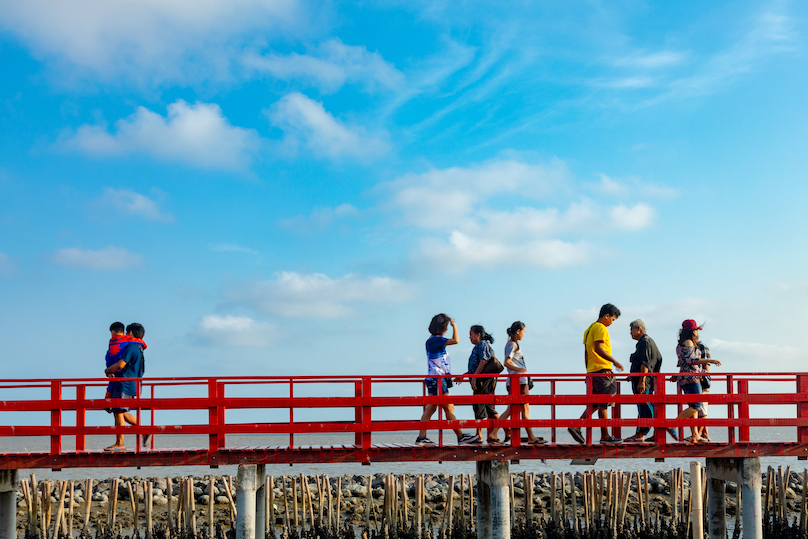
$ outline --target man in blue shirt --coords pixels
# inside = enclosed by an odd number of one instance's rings
[[[138,343],[134,342],[126,345],[120,360],[110,366],[104,371],[109,378],[141,378],[145,370],[143,347]],[[127,380],[125,381],[116,381],[112,383],[111,399],[128,399],[137,397],[137,380]],[[116,426],[124,426],[126,422],[131,425],[138,425],[137,418],[129,413],[129,408],[112,408]],[[146,331],[140,323],[133,323],[126,327],[127,336],[142,340]],[[121,433],[116,435],[116,443],[104,450],[110,451],[125,451],[124,435]],[[143,441],[145,447],[149,442],[150,436],[146,436]]]

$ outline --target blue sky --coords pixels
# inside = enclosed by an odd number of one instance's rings
[[[798,2],[300,2],[293,0],[40,1],[0,3],[0,348],[4,377],[100,377],[110,322],[142,322],[147,330],[149,376],[361,374],[422,374],[429,319],[442,311],[457,319],[463,339],[451,352],[456,373],[465,370],[468,326],[482,323],[504,347],[505,329],[515,320],[526,322],[525,358],[534,372],[581,372],[581,334],[604,302],[613,302],[624,314],[611,329],[615,354],[625,360],[633,349],[627,323],[642,317],[662,350],[667,370],[674,369],[676,331],[687,317],[708,323],[702,336],[728,371],[804,370],[808,347],[803,339],[808,295],[805,246],[808,155],[808,118],[805,5]]]

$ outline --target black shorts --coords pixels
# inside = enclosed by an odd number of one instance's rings
[[[495,377],[489,378],[476,378],[476,388],[473,393],[476,395],[489,395],[494,393],[497,381]],[[473,407],[475,419],[495,418],[496,412],[493,403],[486,403],[484,404],[474,404]]]
[[[596,377],[592,377],[592,393],[598,395],[615,395],[617,387],[614,376],[598,376]],[[592,405],[597,408],[607,408],[613,406],[613,402],[608,403],[598,403]],[[611,373],[613,372],[609,369],[605,369],[598,371],[592,374]]]

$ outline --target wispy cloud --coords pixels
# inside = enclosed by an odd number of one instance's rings
[[[679,196],[679,191],[674,188],[659,184],[645,182],[640,179],[635,177],[625,178],[615,178],[603,173],[599,174],[600,181],[595,183],[588,184],[587,187],[599,194],[615,197],[642,197],[666,199],[673,199]]]
[[[319,232],[327,229],[337,222],[343,220],[358,216],[360,212],[355,206],[346,203],[332,208],[315,208],[309,216],[301,216],[285,219],[280,222],[281,227],[290,231],[307,233],[312,232]]]
[[[254,309],[260,312],[285,317],[298,317],[337,318],[357,315],[361,305],[396,303],[408,299],[413,293],[411,286],[401,281],[387,277],[377,277],[352,274],[334,278],[319,273],[309,274],[302,274],[294,272],[281,272],[276,275],[275,279],[249,283],[226,291],[228,305],[237,305]]]
[[[87,125],[79,127],[75,132],[64,137],[61,144],[65,148],[101,156],[119,155],[134,153],[146,154],[164,160],[181,162],[194,167],[239,170],[246,168],[260,145],[260,138],[255,131],[230,125],[218,105],[201,103],[190,105],[181,99],[168,106],[166,117],[140,106],[130,117],[117,121],[115,132],[111,134],[105,126]]]
[[[270,345],[278,339],[280,333],[274,324],[258,322],[247,316],[219,315],[207,315],[197,322],[192,332],[193,337],[203,343],[219,346],[242,347],[262,347]]]
[[[98,250],[91,250],[75,248],[64,248],[57,251],[52,257],[53,262],[58,265],[72,268],[111,271],[122,270],[143,265],[143,256],[130,252],[125,249],[112,246]]]
[[[297,151],[299,146],[303,146],[316,155],[331,158],[349,157],[365,160],[378,158],[389,150],[389,145],[380,136],[369,133],[366,128],[342,122],[326,111],[322,103],[295,92],[287,95],[274,105],[267,113],[272,123],[284,131],[284,145],[291,151]]]
[[[302,2],[294,0],[234,0],[224,3],[217,0],[181,0],[100,2],[96,0],[78,0],[67,3],[57,0],[44,0],[36,2],[0,2],[0,27],[17,37],[55,69],[60,84],[79,77],[119,84],[123,81],[139,83],[190,82],[206,80],[225,80],[231,77],[231,65],[241,53],[243,47],[258,35],[298,35],[308,26]]]
[[[377,52],[370,52],[365,47],[345,45],[340,39],[333,39],[319,45],[307,54],[292,53],[287,55],[271,53],[263,55],[252,53],[243,55],[241,62],[244,66],[259,73],[265,73],[282,80],[299,82],[317,87],[321,92],[332,93],[348,83],[354,83],[371,92],[379,89],[400,90],[405,81],[404,75],[389,63]]]
[[[216,252],[231,252],[248,254],[253,255],[259,255],[258,251],[250,248],[237,245],[233,244],[216,244],[211,247],[211,251]]]
[[[94,209],[108,213],[128,215],[141,218],[148,221],[166,222],[173,222],[173,216],[161,211],[156,201],[149,197],[128,189],[118,189],[109,187],[105,189],[103,195],[94,205]]]

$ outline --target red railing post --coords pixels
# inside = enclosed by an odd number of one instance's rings
[[[557,418],[556,413],[556,408],[555,399],[554,397],[550,409],[552,425],[551,430],[551,442],[556,443],[557,439],[555,422]],[[550,392],[553,397],[556,395],[556,381],[552,380],[550,383]]]
[[[77,433],[75,439],[75,451],[84,451],[86,448],[86,436],[83,431],[86,423],[86,412],[85,405],[78,402],[76,404],[76,421]],[[78,385],[76,388],[76,401],[86,401],[86,385]]]
[[[797,394],[798,392],[800,402],[797,406],[797,419],[804,419],[808,418],[808,375],[802,374],[798,374],[796,379],[797,385]],[[797,426],[797,439],[799,443],[804,444],[808,443],[808,427],[804,426]]]
[[[654,414],[656,419],[664,422],[667,418],[667,406],[665,401],[666,397],[666,386],[665,382],[666,378],[664,374],[657,373],[653,374],[655,391],[654,392]],[[668,444],[667,426],[655,426],[654,431],[656,442],[659,446],[664,446]]]
[[[612,416],[614,420],[618,420],[622,418],[621,402],[615,402],[613,408],[614,408]],[[612,434],[615,438],[622,439],[622,430],[621,426],[618,421],[612,429]],[[620,386],[620,382],[616,380],[616,395],[621,395]]]
[[[586,418],[591,419],[595,411],[593,397],[593,375],[587,372],[586,377],[586,392],[587,396],[586,413]],[[586,445],[592,445],[594,427],[584,429],[586,433],[585,438]]]
[[[370,449],[372,444],[371,434],[372,424],[372,408],[367,404],[371,396],[371,379],[368,377],[363,377],[361,381],[361,386],[358,385],[357,390],[361,399],[361,406],[357,408],[357,421],[360,425],[362,431],[356,434],[356,444],[365,450]]]
[[[51,394],[50,398],[51,404],[51,446],[50,455],[57,455],[61,453],[61,438],[62,396],[62,386],[61,381],[51,381]]]
[[[737,403],[739,412],[738,416],[741,421],[745,421],[749,419],[749,403],[746,401]],[[750,441],[750,428],[748,424],[739,426],[739,442],[745,443]],[[738,389],[737,393],[744,397],[749,394],[749,384],[748,380],[740,380],[737,383]]]
[[[728,426],[728,443],[731,445],[736,443],[736,430],[734,426]],[[729,402],[727,408],[727,417],[731,422],[735,417],[735,402]],[[735,394],[733,380],[733,376],[728,374],[727,379],[727,394],[731,395]]]
[[[224,435],[222,433],[222,428],[225,423],[223,402],[224,394],[224,384],[220,383],[215,379],[208,379],[208,386],[209,412],[209,452],[212,453],[216,452],[225,445]]]
[[[518,423],[523,418],[522,407],[515,403],[511,405],[510,420],[512,424],[517,422],[517,425],[509,430],[512,446],[517,447],[521,446],[521,435]],[[521,395],[520,390],[520,377],[510,377],[510,396],[512,397]]]

